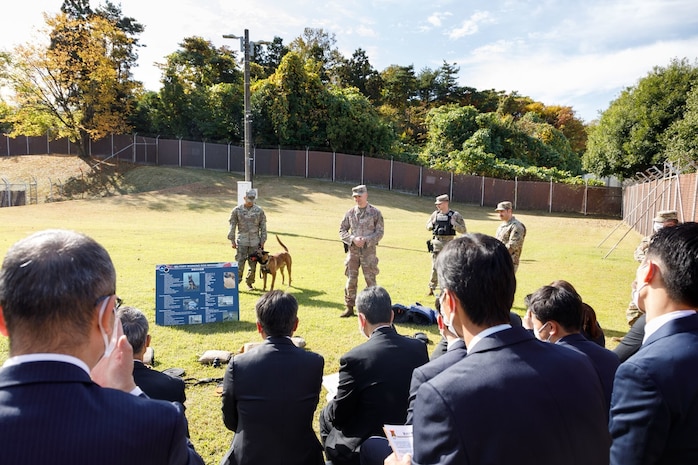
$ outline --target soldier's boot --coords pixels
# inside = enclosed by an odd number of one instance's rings
[[[429,288],[428,293],[425,295],[430,296],[434,296],[434,290],[433,288]]]
[[[352,306],[347,305],[344,312],[339,316],[342,318],[344,318],[354,316],[354,307]]]

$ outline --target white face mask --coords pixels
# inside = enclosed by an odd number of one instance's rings
[[[633,303],[638,309],[642,310],[639,306],[639,294],[641,290],[649,284],[648,282],[643,282],[643,284],[635,289],[634,288],[631,292],[631,298]]]
[[[441,313],[443,325],[454,335],[458,336],[454,326],[453,325],[453,320],[449,321],[446,316],[442,311]]]
[[[664,224],[659,222],[654,222],[653,224],[653,228],[654,232],[656,232],[663,228]]]
[[[99,322],[100,331],[102,335],[105,347],[105,351],[103,357],[108,357],[113,351],[116,345],[117,339],[117,324],[121,324],[119,319],[115,315],[111,338],[109,338],[102,324],[102,319],[110,298],[106,298],[103,302],[100,308],[99,317]]]
[[[551,338],[553,336],[549,333],[548,339],[544,340],[543,340],[540,334],[541,330],[549,324],[547,322],[540,327],[538,329],[534,328],[533,329],[535,337],[543,342],[551,342]]]

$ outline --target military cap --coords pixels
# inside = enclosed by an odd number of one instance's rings
[[[366,185],[359,185],[352,188],[352,196],[359,196],[364,194],[367,193],[367,189]]]
[[[665,210],[661,211],[658,211],[656,217],[652,220],[655,222],[660,222],[662,223],[666,221],[673,220],[678,221],[678,215],[676,210]]]
[[[508,201],[502,201],[504,202],[499,202],[495,211],[499,211],[510,210],[513,208],[512,203]]]
[[[447,194],[443,194],[436,197],[435,204],[439,204],[443,202],[449,202],[449,197]]]
[[[245,199],[246,198],[249,200],[255,200],[257,196],[257,189],[250,189],[246,191]]]

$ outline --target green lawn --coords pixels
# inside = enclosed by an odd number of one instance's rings
[[[0,209],[0,251],[3,257],[10,244],[35,231],[48,228],[74,229],[92,236],[109,250],[118,272],[117,293],[127,304],[141,308],[149,316],[157,369],[181,366],[193,378],[223,377],[224,369],[199,365],[197,357],[207,349],[237,350],[246,342],[260,340],[255,328],[254,304],[262,291],[240,293],[240,321],[184,327],[162,327],[154,325],[155,268],[158,264],[232,261],[235,254],[226,238],[229,212],[235,206],[237,174],[187,169],[140,167],[126,173],[118,190],[137,193],[146,187],[161,190],[87,200],[79,200]],[[302,178],[255,178],[260,204],[266,211],[270,236],[266,249],[274,252],[282,250],[272,235],[278,234],[293,256],[293,287],[288,289],[300,302],[298,335],[306,339],[308,348],[325,356],[325,374],[336,372],[340,355],[363,341],[357,330],[357,319],[338,319],[343,306],[343,249],[337,235],[344,212],[353,205],[351,186]],[[626,332],[624,311],[630,298],[630,285],[637,265],[631,255],[640,237],[632,231],[607,258],[603,258],[628,227],[615,229],[620,220],[522,211],[514,213],[527,227],[528,232],[517,277],[518,285],[514,310],[523,314],[523,296],[556,279],[568,279],[597,313],[611,348],[614,344],[610,338]],[[427,218],[433,209],[433,199],[369,188],[369,201],[383,211],[386,233],[378,249],[380,273],[377,282],[391,293],[394,302],[407,305],[417,301],[433,307],[433,298],[425,297],[430,270],[430,257],[425,248]],[[233,438],[222,422],[215,383],[187,387],[187,411],[192,439],[208,465],[218,463]],[[493,205],[485,208],[455,203],[450,206],[463,214],[469,231],[494,234],[499,222]],[[436,327],[399,326],[403,335],[425,330],[434,343],[440,338]],[[7,358],[7,340],[0,339],[0,360]],[[324,391],[315,417],[324,404]]]

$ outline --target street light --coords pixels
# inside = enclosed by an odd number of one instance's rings
[[[240,39],[241,49],[244,55],[244,139],[245,173],[245,181],[251,183],[251,166],[252,162],[251,139],[252,135],[251,124],[250,95],[250,47],[256,44],[249,42],[249,31],[245,28],[243,37],[230,34],[224,34],[222,38]],[[260,41],[255,43],[258,44],[270,44],[270,42]]]

